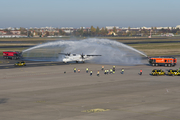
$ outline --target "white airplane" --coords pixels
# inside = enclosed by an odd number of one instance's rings
[[[64,63],[71,62],[75,61],[77,63],[79,62],[83,62],[84,64],[85,60],[90,60],[94,57],[92,56],[103,56],[101,55],[85,55],[82,53],[83,54],[78,54],[64,53],[58,53],[64,55],[65,55],[63,59],[63,61]]]

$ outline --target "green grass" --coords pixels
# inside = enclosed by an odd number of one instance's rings
[[[151,44],[130,44],[129,46],[133,47],[134,48],[143,52],[149,56],[155,56],[159,55],[157,56],[166,55],[180,55],[180,43],[159,43],[157,44],[153,43]]]
[[[30,52],[31,53],[25,52],[23,53],[23,57],[45,57],[48,58],[57,57],[60,55],[58,53],[62,52],[61,51],[61,49],[51,49],[45,48],[47,49],[43,48],[37,48],[39,49],[35,49]]]
[[[119,42],[127,43],[132,42],[143,42],[158,41],[180,41],[180,37],[154,37],[150,38],[144,37],[100,37],[98,38],[108,39],[115,40]]]
[[[32,43],[18,43],[20,44],[16,43],[4,43],[0,44],[0,46],[33,46],[38,44]]]
[[[60,38],[62,37],[54,38],[42,37],[44,38],[0,38],[0,41],[41,41],[48,40],[46,41],[55,40],[60,40],[58,39],[68,40],[71,38],[69,37],[64,37]]]
[[[150,43],[148,44],[128,44],[128,45],[137,49],[180,49],[180,43],[157,43],[159,44],[155,43]]]
[[[49,38],[45,37],[43,38],[0,38],[0,41],[44,41],[59,40],[80,40],[90,38],[108,39],[120,41],[121,43],[121,41],[126,42],[132,42],[147,41],[173,41],[171,40],[176,41],[180,41],[180,37],[154,37],[150,38],[144,37],[70,37],[54,38]]]

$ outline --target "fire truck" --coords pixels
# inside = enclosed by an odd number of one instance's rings
[[[168,67],[175,66],[177,62],[177,59],[174,57],[153,57],[149,58],[149,63],[153,66],[164,66]]]
[[[20,59],[21,57],[21,53],[20,52],[12,51],[5,51],[7,52],[3,52],[3,58],[6,59]]]

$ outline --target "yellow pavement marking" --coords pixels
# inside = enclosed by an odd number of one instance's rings
[[[109,111],[111,109],[106,109],[96,108],[98,109],[93,109],[81,111],[82,112],[92,113],[96,113],[100,112]]]

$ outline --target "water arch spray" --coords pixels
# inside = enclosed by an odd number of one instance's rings
[[[25,50],[22,52],[25,59],[37,60],[54,61],[62,61],[63,56],[58,54],[58,53],[63,52],[63,53],[88,54],[92,54],[103,55],[100,57],[95,57],[91,60],[86,62],[88,62],[100,64],[108,64],[127,65],[133,65],[140,64],[141,62],[141,56],[145,56],[148,57],[143,52],[139,51],[136,49],[122,43],[115,41],[106,39],[88,38],[90,39],[78,40],[66,41],[62,40],[60,41],[50,42],[38,45]]]

